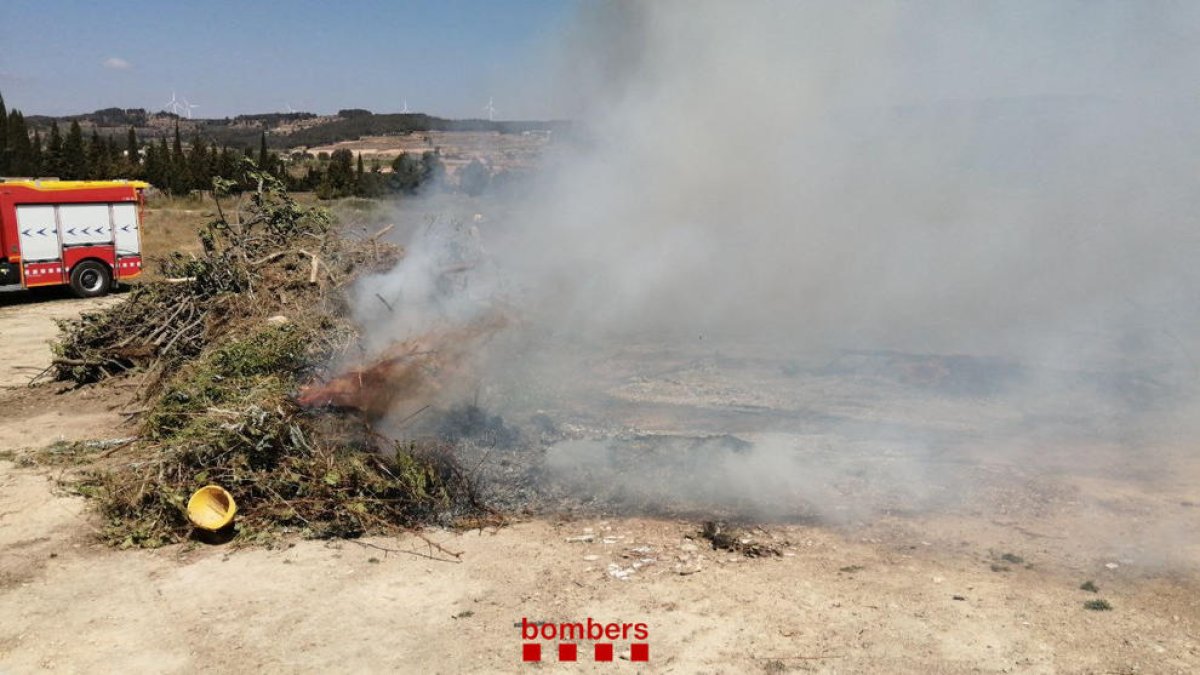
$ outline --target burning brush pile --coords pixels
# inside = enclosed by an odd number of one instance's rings
[[[397,264],[402,250],[373,238],[351,240],[337,235],[324,211],[300,207],[269,174],[254,172],[258,187],[229,206],[228,184],[217,184],[218,216],[202,234],[203,255],[167,259],[161,266],[166,279],[137,286],[118,305],[64,324],[53,367],[55,377],[82,385],[121,375],[140,379],[145,400],[137,439],[112,457],[121,461],[87,473],[79,490],[97,500],[105,517],[105,539],[120,546],[156,546],[180,540],[191,532],[184,508],[192,491],[213,483],[231,492],[238,503],[237,537],[247,541],[288,528],[316,537],[354,536],[435,522],[448,524],[485,513],[446,444],[390,441],[372,432],[374,408],[352,393],[345,376],[324,383],[323,365],[346,357],[357,344],[356,328],[349,319],[345,288],[357,275]],[[360,388],[364,371],[372,390],[387,392],[399,374],[408,377],[406,395],[417,396],[416,380],[443,345],[427,336],[418,347],[400,345],[375,365],[351,372]],[[382,368],[386,381],[369,381]]]

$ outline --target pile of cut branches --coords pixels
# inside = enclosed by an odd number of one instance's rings
[[[275,177],[249,166],[246,171],[257,184],[257,190],[238,198],[230,214],[225,213],[232,182],[216,179],[213,192],[218,215],[199,236],[204,249],[200,256],[174,254],[159,262],[165,279],[136,285],[124,301],[106,310],[59,323],[65,335],[56,346],[52,368],[55,378],[84,385],[135,368],[147,370],[151,387],[179,364],[200,354],[205,347],[241,324],[257,322],[269,316],[301,314],[339,317],[344,314],[343,297],[338,291],[364,266],[376,269],[396,264],[401,251],[395,246],[374,241],[350,241],[331,233],[327,211],[300,207]],[[320,341],[328,349],[346,345],[346,332],[334,331]]]
[[[217,182],[218,217],[201,234],[203,253],[193,257],[172,256],[162,264],[167,280],[145,283],[110,308],[62,324],[63,336],[56,347],[55,376],[83,385],[128,371],[144,372],[146,398],[138,439],[120,451],[117,463],[86,473],[77,489],[96,500],[105,518],[104,538],[114,545],[151,547],[181,540],[191,532],[184,508],[196,488],[215,483],[230,491],[238,504],[237,536],[249,542],[286,528],[317,537],[350,536],[477,517],[485,512],[447,445],[398,443],[375,436],[364,417],[324,410],[301,409],[294,393],[337,353],[354,343],[356,333],[346,314],[345,284],[358,273],[397,263],[400,250],[370,239],[354,241],[339,237],[322,210],[302,208],[274,178],[250,167],[259,187],[226,216],[227,183]]]

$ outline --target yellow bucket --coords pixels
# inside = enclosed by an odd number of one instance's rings
[[[195,526],[205,530],[216,531],[228,525],[233,519],[238,508],[232,496],[224,489],[215,485],[209,485],[196,491],[189,500],[187,507],[188,517]]]

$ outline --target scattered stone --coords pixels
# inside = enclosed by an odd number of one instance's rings
[[[635,572],[635,567],[623,568],[615,563],[610,563],[608,566],[608,574],[612,577],[619,580],[627,581],[631,575]]]

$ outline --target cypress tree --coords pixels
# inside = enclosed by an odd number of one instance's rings
[[[42,171],[46,176],[60,177],[63,171],[64,146],[62,137],[56,120],[52,120],[45,155],[43,159],[43,164]]]
[[[126,162],[130,168],[130,177],[136,177],[137,171],[140,164],[140,157],[138,141],[134,127],[130,126],[127,133],[126,148]]]
[[[186,161],[183,151],[178,121],[176,121],[174,132],[174,138],[170,156],[168,183],[172,193],[177,195],[184,194],[188,188],[188,173]]]
[[[8,135],[8,114],[3,99],[2,95],[0,95],[0,175],[4,175],[8,170],[8,145],[7,141]]]
[[[32,143],[30,161],[31,176],[41,176],[43,172],[44,158],[42,148],[42,140],[39,132],[35,130]]]
[[[88,164],[81,129],[77,120],[72,122],[64,142],[63,155],[63,177],[70,180],[77,180],[85,177],[88,170]]]
[[[211,188],[211,176],[209,172],[209,160],[206,146],[202,138],[197,134],[193,138],[189,152],[188,163],[189,184],[191,189],[202,190]]]
[[[161,137],[158,146],[158,155],[160,164],[157,184],[159,188],[168,192],[171,190],[172,164],[170,151],[168,147],[166,137]]]
[[[109,172],[110,177],[126,176],[128,172],[124,169],[122,159],[122,152],[118,146],[117,140],[115,136],[111,135],[105,138],[105,157],[109,168]]]
[[[260,145],[258,157],[258,165],[261,170],[269,170],[269,158],[266,139],[266,133],[265,131],[260,134]]]
[[[86,178],[94,180],[98,180],[108,178],[107,149],[104,141],[100,136],[97,129],[93,126],[93,132],[86,146],[87,165]]]
[[[8,172],[20,176],[29,176],[33,173],[31,164],[31,145],[23,115],[18,110],[14,110],[9,113],[7,130],[8,152]]]
[[[142,175],[145,180],[160,189],[165,187],[164,178],[164,165],[165,159],[163,155],[163,148],[151,142],[147,147],[145,153],[145,158]]]

